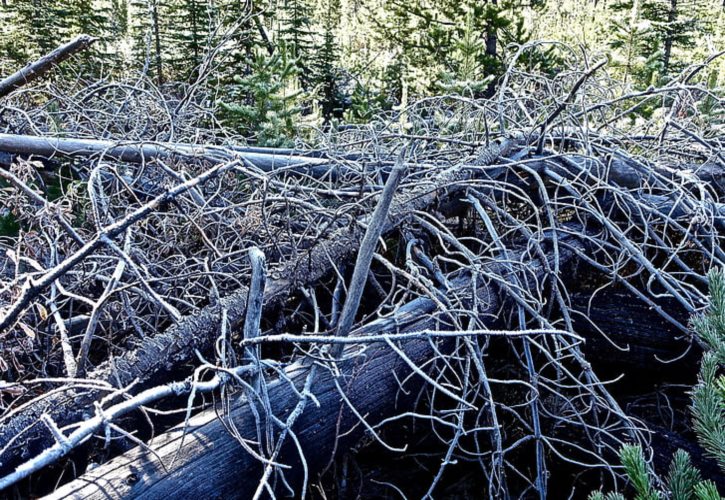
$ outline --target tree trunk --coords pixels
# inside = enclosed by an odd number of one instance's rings
[[[158,10],[158,0],[151,0],[150,4],[152,20],[152,27],[154,39],[155,53],[155,64],[157,84],[159,85],[163,84],[164,80],[163,78],[162,63],[161,40],[159,19]]]
[[[670,7],[668,11],[668,16],[666,29],[666,33],[664,41],[663,66],[663,72],[666,76],[669,70],[674,38],[674,27],[673,25],[676,20],[678,12],[677,11],[677,0],[670,0]]]
[[[206,353],[213,346],[221,324],[222,310],[226,310],[229,323],[233,328],[243,320],[247,301],[247,287],[242,287],[216,304],[204,308],[198,313],[185,317],[164,332],[144,339],[137,349],[128,351],[113,360],[100,365],[88,377],[122,387],[135,381],[137,388],[146,387],[167,381],[170,370],[196,358],[196,352]],[[61,427],[80,418],[92,408],[93,401],[102,394],[97,390],[85,390],[81,392],[71,391],[34,401],[9,413],[0,423],[0,475],[6,474],[21,462],[21,453],[33,455],[54,444],[53,436],[44,426],[38,425],[38,417],[47,412]],[[265,293],[265,308],[278,304],[299,288],[316,282],[326,275],[334,262],[344,262],[350,259],[359,247],[363,232],[359,225],[367,225],[368,217],[362,217],[359,224],[332,230],[330,236],[316,245],[310,252],[287,264],[278,273],[280,278],[269,281]],[[432,184],[417,185],[395,196],[383,232],[387,234],[398,226],[417,210],[426,210],[444,196],[449,186],[470,179],[475,172],[455,166],[441,172]],[[493,144],[479,155],[480,165],[491,165],[501,156],[508,154],[517,142],[510,140],[501,145]],[[20,433],[23,437],[11,447],[7,447]]]

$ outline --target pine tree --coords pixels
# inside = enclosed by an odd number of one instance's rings
[[[620,0],[613,4],[612,9],[615,15],[612,24],[614,39],[610,45],[618,51],[615,60],[624,71],[624,81],[632,81],[637,87],[644,87],[658,83],[664,77],[683,68],[675,59],[675,50],[693,48],[696,42],[696,35],[708,33],[712,28],[706,12],[708,7],[709,0]]]
[[[207,0],[179,0],[169,6],[167,22],[170,27],[168,37],[168,42],[173,49],[167,59],[175,79],[187,80],[193,77],[193,72],[202,62],[204,55],[210,44],[210,39],[213,28],[215,12]]]
[[[290,52],[290,56],[296,60],[299,68],[299,84],[304,89],[308,89],[311,83],[311,67],[314,48],[313,29],[313,15],[309,0],[284,0],[279,14],[280,27],[278,35],[278,39],[284,42]]]
[[[258,47],[248,75],[234,77],[234,86],[228,86],[229,98],[221,103],[222,110],[221,117],[226,125],[235,129],[253,142],[263,146],[283,146],[291,143],[297,131],[296,123],[300,113],[298,102],[301,92],[289,89],[294,87],[293,83],[297,76],[298,69],[294,60],[290,58],[283,44],[270,56],[264,48]]]
[[[467,87],[486,88],[489,95],[494,87],[490,83],[502,70],[500,46],[513,40],[507,34],[520,4],[517,0],[490,0],[486,1],[470,0],[418,0],[407,3],[392,2],[376,22],[377,31],[399,51],[406,68],[407,77],[416,92],[436,92],[439,79],[445,83],[445,90]]]
[[[109,29],[112,37],[117,40],[120,40],[126,37],[129,33],[129,9],[128,0],[112,0],[110,10],[110,25]]]
[[[63,5],[58,9],[57,13],[63,21],[62,32],[66,40],[81,34],[91,35],[98,40],[88,49],[76,56],[82,65],[80,69],[86,75],[99,73],[102,69],[103,64],[111,62],[111,67],[118,51],[112,50],[113,37],[110,20],[112,13],[110,7],[106,3],[95,0],[72,0],[60,3]]]
[[[134,57],[146,71],[151,71],[158,85],[165,82],[167,67],[165,48],[167,47],[166,16],[167,3],[162,0],[131,0],[131,17],[134,22],[130,25],[133,39],[133,49]]]
[[[659,41],[662,47],[661,57],[663,74],[667,74],[674,70],[680,69],[678,64],[673,64],[673,49],[686,49],[694,47],[696,34],[710,31],[710,24],[707,13],[707,0],[646,0],[642,6],[642,16],[651,23],[653,33]]]
[[[74,71],[80,70],[86,76],[97,73],[101,66],[101,62],[109,59],[116,51],[108,52],[109,42],[112,36],[108,21],[109,13],[105,3],[97,0],[18,0],[11,3],[7,2],[0,9],[2,19],[0,48],[1,58],[17,66],[39,57],[53,50],[63,43],[80,34],[87,34],[99,40],[89,48],[74,57],[81,62],[81,67],[75,66]]]
[[[657,80],[663,69],[661,64],[662,54],[659,41],[650,22],[643,16],[643,2],[648,0],[623,0],[615,3],[612,8],[614,12],[620,14],[612,20],[612,40],[609,44],[615,51],[612,61],[612,66],[621,70],[624,83],[631,83],[640,88],[649,86]]]
[[[257,48],[265,45],[260,33],[259,28],[252,17],[254,5],[247,0],[219,0],[217,4],[217,10],[220,23],[228,38],[221,51],[219,75],[218,81],[223,85],[233,84],[233,77],[241,75],[247,75],[251,72]]]
[[[336,31],[340,21],[340,0],[324,0],[322,16],[322,40],[316,51],[315,59],[312,64],[313,82],[319,93],[319,102],[324,124],[329,125],[333,117],[341,117],[343,112],[343,98],[341,94],[339,82],[340,73],[338,69],[340,54]]]
[[[707,453],[718,462],[721,469],[725,474],[725,375],[723,371],[725,367],[725,273],[713,271],[709,276],[711,299],[707,314],[697,317],[693,322],[695,332],[708,348],[702,358],[698,384],[694,387],[692,409],[694,417],[694,428],[699,441]]]
[[[67,12],[62,8],[64,3],[57,0],[25,0],[13,2],[2,8],[7,11],[10,36],[8,45],[14,45],[6,49],[8,55],[14,58],[16,62],[23,64],[30,60],[35,59],[57,47],[63,40],[65,32],[64,26],[67,21]]]

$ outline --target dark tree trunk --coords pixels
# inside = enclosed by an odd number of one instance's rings
[[[674,38],[674,29],[673,24],[677,17],[677,0],[670,0],[670,7],[668,13],[668,17],[667,21],[668,23],[665,40],[664,41],[663,68],[664,74],[667,74],[669,69]]]
[[[155,51],[155,62],[157,82],[159,85],[163,83],[162,58],[161,49],[161,40],[157,0],[153,0],[151,4],[152,8],[152,27],[154,35]]]

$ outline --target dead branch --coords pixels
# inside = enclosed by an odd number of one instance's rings
[[[55,66],[67,59],[76,53],[86,49],[97,40],[87,35],[80,35],[73,40],[63,45],[36,61],[29,64],[20,70],[0,81],[0,99],[9,94],[13,91],[41,77],[49,71]]]
[[[14,154],[33,155],[51,158],[58,156],[82,157],[95,156],[127,162],[136,163],[179,156],[188,158],[201,159],[214,163],[229,161],[236,158],[246,160],[261,170],[268,171],[285,167],[326,165],[330,163],[323,159],[297,156],[290,150],[279,153],[261,148],[233,148],[174,143],[127,143],[115,141],[27,136],[22,135],[0,134],[0,151]]]
[[[418,332],[418,337],[399,341],[399,351],[373,346],[359,353],[356,347],[347,348],[343,361],[337,365],[338,374],[327,368],[319,370],[312,387],[315,403],[297,421],[293,430],[298,446],[287,445],[276,461],[287,466],[284,470],[285,483],[299,494],[302,481],[302,463],[312,478],[340,451],[356,445],[362,437],[394,415],[410,412],[426,379],[415,375],[410,366],[428,366],[426,372],[434,370],[436,365],[426,363],[432,356],[452,353],[462,332],[438,339],[435,346],[421,332],[435,323],[426,318],[401,327],[400,332]],[[131,498],[143,495],[149,498],[161,498],[170,494],[199,495],[217,494],[252,499],[260,473],[259,462],[229,437],[222,421],[216,418],[215,409],[200,414],[182,426],[156,438],[149,446],[152,452],[140,447],[94,470],[55,492],[50,498]],[[296,364],[286,368],[284,376],[268,386],[272,413],[277,421],[283,421],[295,405],[310,368],[304,364]],[[245,398],[232,407],[227,418],[235,423],[238,439],[255,440],[256,432],[250,402]],[[499,309],[498,293],[482,283],[475,292],[481,308],[479,314],[484,317]],[[364,341],[367,335],[386,330],[384,322],[365,328],[340,339],[344,342]],[[215,474],[204,481],[180,481],[181,475],[195,474],[204,470],[214,470]],[[564,252],[560,257],[562,266],[572,258],[574,252]],[[533,261],[531,272],[541,273],[545,268]],[[334,342],[334,338],[324,337],[321,342]],[[364,416],[366,425],[360,425],[359,416]],[[492,264],[492,269],[505,266]],[[339,387],[345,392],[341,398]],[[479,331],[485,337],[487,331]]]
[[[182,319],[166,331],[143,340],[137,348],[99,366],[88,374],[89,378],[124,387],[133,382],[141,386],[156,383],[159,376],[194,358],[197,351],[207,352],[216,338],[224,310],[230,326],[237,327],[244,318],[248,296],[248,287],[243,287],[218,302]],[[33,450],[42,449],[52,444],[53,438],[44,427],[36,425],[40,415],[47,413],[61,426],[77,420],[100,395],[99,391],[84,391],[79,394],[71,390],[68,394],[58,394],[51,398],[44,398],[21,407],[3,417],[0,432],[0,471],[11,471],[18,462],[19,449],[9,446],[22,435],[22,448]],[[369,225],[367,216],[357,223],[337,230],[310,251],[276,272],[279,277],[268,282],[265,292],[264,307],[272,307],[280,303],[301,287],[314,283],[326,275],[335,263],[344,262],[358,250],[363,233],[360,227]],[[383,233],[388,233],[408,219],[416,211],[426,209],[451,186],[469,179],[475,172],[454,166],[440,173],[429,184],[419,185],[397,195],[383,224]],[[7,327],[17,317],[30,300],[31,296],[47,286],[84,256],[102,243],[101,237],[96,237],[93,249],[87,244],[44,277],[36,280],[4,315],[0,327]],[[516,144],[516,140],[507,140],[500,145],[495,143],[479,154],[479,163],[486,165],[492,164],[500,157],[510,153]],[[140,218],[138,210],[122,221],[113,225],[114,231],[124,229]],[[153,204],[143,206],[143,214],[148,214],[151,206],[158,206],[158,197]],[[203,177],[209,177],[214,171],[208,171]],[[195,185],[202,179],[197,178]]]

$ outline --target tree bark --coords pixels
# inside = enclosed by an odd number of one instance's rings
[[[231,327],[239,326],[245,315],[248,287],[242,287],[216,304],[206,307],[196,314],[183,318],[175,325],[153,337],[145,338],[137,348],[99,366],[88,375],[90,379],[107,382],[114,386],[123,387],[134,381],[136,389],[162,383],[173,369],[195,359],[197,350],[203,353],[211,349],[218,333],[224,309]],[[37,420],[45,413],[49,414],[60,427],[82,418],[91,411],[93,402],[102,395],[99,390],[70,391],[39,399],[18,408],[0,421],[0,475],[7,474],[23,461],[22,455],[34,455],[54,443],[53,435]],[[332,231],[329,237],[317,245],[307,254],[301,256],[284,266],[279,272],[279,278],[269,281],[265,290],[265,307],[275,306],[301,287],[316,282],[332,270],[332,264],[349,260],[359,247],[364,231],[359,227],[368,224],[368,217],[363,217],[357,224]],[[388,234],[416,211],[429,209],[451,187],[473,177],[473,171],[455,166],[441,172],[431,183],[422,183],[398,194],[392,204],[382,234]],[[508,154],[517,143],[513,139],[500,144],[494,143],[480,154],[477,162],[483,165],[491,165],[500,157]]]
[[[153,36],[154,36],[155,58],[155,64],[157,84],[162,85],[164,81],[163,77],[161,41],[159,17],[158,12],[158,0],[152,0],[149,6],[151,11]]]
[[[242,438],[255,440],[257,433],[253,411],[247,399],[240,399],[221,420],[216,409],[207,410],[193,418],[186,430],[180,426],[152,440],[148,448],[137,448],[89,472],[47,497],[85,499],[134,498],[160,499],[173,495],[177,497],[252,498],[261,476],[262,464],[244,450],[228,432],[225,422],[233,422]],[[308,405],[295,425],[294,432],[304,453],[309,474],[312,479],[341,451],[356,445],[368,432],[340,395],[336,384],[340,385],[357,413],[373,426],[386,418],[414,409],[419,394],[426,384],[423,378],[412,373],[410,366],[393,350],[384,345],[368,346],[363,356],[349,358],[338,364],[340,375],[336,377],[331,370],[321,370],[311,389],[320,405]],[[436,339],[417,338],[400,342],[400,348],[411,361],[429,373],[437,367],[429,360],[452,352],[457,342],[452,338]],[[296,403],[310,366],[296,364],[286,370],[288,377],[296,382],[297,392],[287,382],[276,382],[269,386],[269,397],[274,413],[283,421]],[[304,473],[297,449],[291,443],[277,461],[293,467],[285,472],[285,477],[299,498]],[[491,325],[503,299],[495,288],[483,284],[476,290],[482,310],[478,313]],[[416,320],[401,330],[413,332],[435,327],[432,319]],[[545,271],[544,263],[532,260],[528,276],[542,276]],[[388,332],[387,322],[375,322],[373,327],[364,328],[365,333]],[[573,250],[563,250],[560,258],[563,265],[573,260]],[[507,265],[496,262],[489,265],[489,270],[505,273]],[[193,477],[204,478],[198,481],[188,479]],[[157,460],[160,456],[166,468]],[[283,494],[281,485],[276,488]]]
[[[663,72],[666,76],[669,70],[674,39],[674,23],[677,18],[677,0],[670,0],[670,5],[668,11],[668,15],[665,38],[664,40],[663,61]]]
[[[134,498],[141,495],[148,498],[160,498],[173,493],[185,496],[214,494],[222,497],[250,498],[255,489],[263,467],[231,437],[213,408],[193,418],[188,428],[178,427],[154,439],[149,445],[152,452],[137,448],[86,474],[52,494],[49,498]],[[358,413],[364,415],[372,425],[398,413],[414,410],[416,400],[425,383],[420,377],[411,374],[411,368],[390,349],[379,345],[367,349],[363,357],[342,361],[337,382],[346,381],[345,394]],[[315,380],[312,390],[321,405],[307,407],[294,430],[305,454],[311,477],[334,458],[338,450],[350,449],[365,436],[366,431],[336,392],[335,377],[330,371],[323,371]],[[683,345],[673,338],[675,332],[669,326],[647,323],[656,315],[629,295],[618,292],[602,296],[588,309],[584,294],[571,298],[575,309],[608,323],[599,325],[614,341],[625,342],[632,339],[630,356],[640,357],[650,370],[665,366],[651,356],[651,350],[671,355],[671,347],[679,348]],[[432,299],[420,298],[400,309],[394,317],[376,320],[354,331],[353,337],[363,338],[370,334],[419,331],[435,327],[428,315],[436,306]],[[402,349],[413,362],[422,366],[436,355],[452,353],[454,339],[434,339],[436,350],[425,338],[401,342]],[[588,360],[617,365],[620,358],[602,340],[601,333],[586,323],[580,323],[576,332],[588,341],[583,348]],[[275,415],[283,421],[299,399],[288,383],[274,382],[268,389]],[[256,434],[253,412],[246,399],[239,399],[225,422],[234,422],[243,437],[253,440]],[[494,323],[502,300],[497,291],[481,285],[476,291],[480,304],[487,304],[479,314]],[[302,487],[301,463],[296,449],[289,445],[280,461],[295,468],[286,477],[296,488]],[[300,391],[310,367],[297,363],[285,371]],[[470,279],[463,275],[452,282],[456,288],[470,286]],[[533,275],[539,275],[545,270],[539,261],[531,261]],[[571,262],[574,251],[565,249],[560,262]],[[491,263],[489,269],[503,271],[504,264]],[[204,476],[203,470],[215,470],[214,479]],[[188,481],[188,477],[205,477],[204,481]],[[168,468],[163,467],[156,456],[160,456]],[[397,383],[401,380],[407,380],[403,388]],[[562,276],[576,277],[566,271]]]
[[[238,157],[244,158],[263,171],[270,171],[278,168],[295,166],[295,165],[312,167],[326,165],[325,171],[329,170],[329,162],[324,159],[297,155],[294,150],[283,150],[279,153],[273,150],[267,150],[260,148],[246,148],[170,143],[128,143],[106,140],[65,138],[7,134],[0,134],[0,152],[13,154],[34,155],[50,158],[57,156],[85,157],[102,155],[109,158],[131,163],[140,163],[157,158],[166,158],[174,156],[197,157],[215,163]]]

